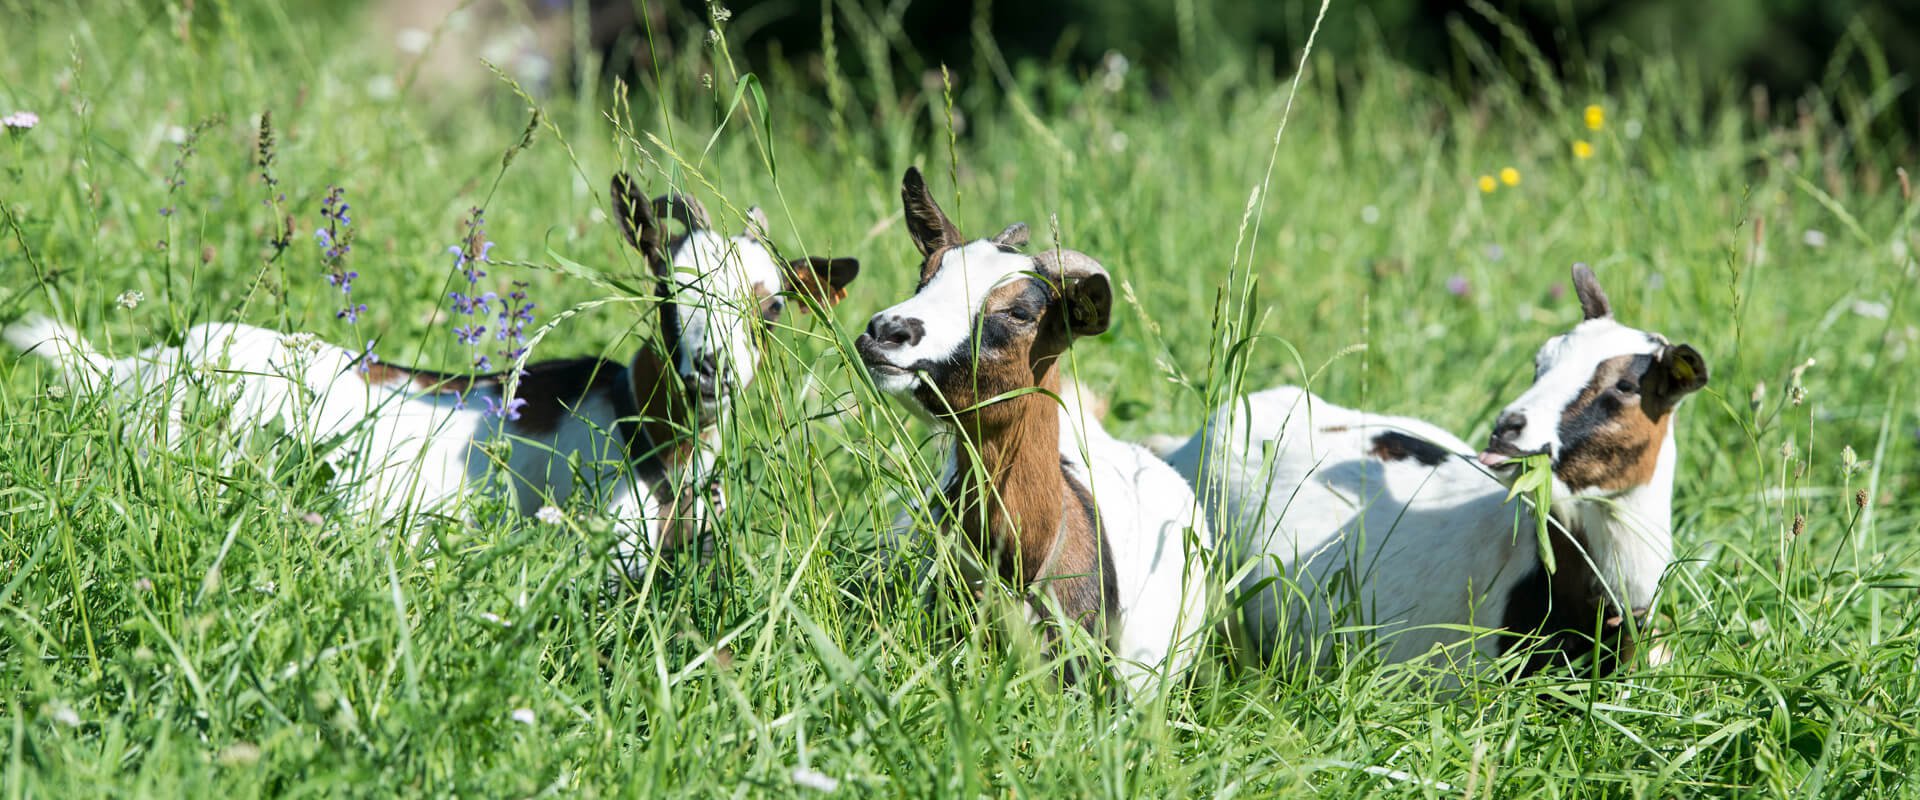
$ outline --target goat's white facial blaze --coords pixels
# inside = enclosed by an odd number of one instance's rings
[[[912,298],[875,314],[874,321],[891,320],[914,327],[915,339],[884,351],[884,362],[868,361],[877,387],[892,396],[909,398],[921,379],[918,372],[933,364],[966,357],[982,307],[993,290],[1009,280],[1022,278],[1035,269],[1033,257],[1008,251],[990,241],[980,240],[944,251],[937,272]]]
[[[758,354],[753,326],[759,316],[762,299],[779,293],[783,287],[782,271],[764,245],[749,236],[726,237],[708,230],[690,231],[672,257],[675,266],[673,300],[678,309],[679,328],[673,366],[688,387],[696,391],[703,416],[709,416],[718,409],[729,391],[747,387],[755,375]]]
[[[1655,335],[1625,326],[1609,317],[1583,321],[1571,331],[1546,342],[1535,356],[1536,377],[1531,387],[1503,410],[1499,419],[1519,419],[1524,421],[1519,431],[1506,437],[1506,443],[1520,453],[1546,452],[1558,459],[1566,449],[1562,437],[1562,422],[1571,406],[1589,386],[1604,363],[1621,356],[1655,355],[1666,346],[1665,340]]]

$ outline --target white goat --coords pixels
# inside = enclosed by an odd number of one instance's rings
[[[1466,642],[1481,656],[1492,657],[1537,639],[1522,672],[1593,655],[1592,671],[1602,674],[1630,659],[1636,621],[1645,614],[1672,553],[1671,502],[1676,459],[1672,425],[1676,404],[1707,382],[1707,368],[1698,351],[1615,322],[1605,294],[1584,264],[1572,273],[1586,319],[1567,333],[1550,339],[1536,355],[1534,384],[1498,416],[1489,445],[1477,458],[1468,444],[1425,421],[1341,409],[1292,386],[1266,390],[1226,404],[1168,460],[1199,486],[1213,526],[1228,538],[1224,559],[1250,571],[1239,584],[1246,632],[1259,655],[1270,658],[1279,646],[1298,663],[1325,662],[1332,632],[1353,625],[1370,626],[1385,661],[1457,656],[1432,651]],[[1558,571],[1545,572],[1531,507],[1507,499],[1519,456],[1550,454],[1553,473],[1552,544]]]
[[[589,507],[613,517],[620,539],[615,547],[616,568],[637,577],[649,556],[696,539],[719,498],[708,477],[719,443],[717,421],[726,414],[731,393],[752,381],[759,356],[757,328],[779,318],[789,293],[803,294],[823,309],[841,299],[859,269],[852,259],[808,258],[781,265],[758,235],[762,217],[754,208],[755,235],[725,236],[714,231],[698,202],[670,194],[648,202],[622,174],[611,183],[614,211],[629,242],[642,252],[658,282],[659,331],[625,365],[592,357],[527,364],[516,385],[508,372],[469,375],[366,362],[361,353],[325,343],[310,333],[289,334],[238,323],[211,323],[190,328],[179,346],[157,346],[121,360],[100,355],[77,332],[42,316],[8,327],[4,337],[17,348],[50,359],[77,391],[115,391],[132,407],[164,409],[169,436],[179,436],[184,406],[196,396],[226,407],[225,425],[241,440],[270,425],[303,442],[326,445],[349,513],[383,519],[447,510],[478,489],[504,481],[523,515],[584,492]],[[661,220],[670,215],[687,230],[669,242]],[[504,463],[494,463],[505,442],[514,443]]]
[[[1095,420],[1067,409],[1043,392],[1060,392],[1059,358],[1078,337],[1107,329],[1113,300],[1108,274],[1092,257],[1059,248],[1034,256],[1022,255],[1027,227],[1016,223],[991,240],[967,240],[934,202],[917,170],[907,171],[902,191],[909,231],[924,259],[915,296],[875,315],[856,345],[878,388],[951,434],[953,444],[943,480],[929,493],[927,507],[974,549],[972,554],[1028,596],[1029,618],[1079,625],[1112,648],[1116,671],[1137,697],[1149,694],[1157,679],[1177,673],[1191,662],[1204,621],[1206,598],[1201,553],[1212,543],[1188,483],[1143,449],[1111,438]]]

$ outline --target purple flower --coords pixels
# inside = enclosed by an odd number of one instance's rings
[[[343,187],[331,186],[322,201],[320,212],[322,224],[314,230],[315,243],[322,249],[323,276],[330,287],[339,289],[342,294],[343,307],[336,311],[335,318],[354,326],[368,307],[365,303],[353,303],[353,281],[359,277],[359,272],[346,268],[346,260],[352,249],[354,231]],[[360,361],[359,368],[363,373],[379,360],[372,352],[372,342],[369,341]]]
[[[458,340],[463,344],[470,346],[477,346],[486,329],[483,325],[472,325],[470,326],[455,326],[454,332]]]
[[[485,406],[485,414],[500,417],[513,421],[520,420],[522,410],[528,402],[523,398],[515,397],[507,400],[504,404],[497,403],[492,396],[483,396],[482,400]]]
[[[1448,278],[1445,285],[1447,292],[1455,297],[1465,298],[1471,291],[1471,286],[1468,280],[1464,276],[1456,274]]]

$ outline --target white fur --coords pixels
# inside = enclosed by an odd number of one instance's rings
[[[1097,507],[1115,569],[1119,617],[1109,625],[1109,645],[1116,658],[1113,668],[1135,697],[1149,696],[1160,679],[1180,674],[1194,661],[1206,621],[1207,593],[1203,553],[1211,551],[1213,538],[1187,481],[1142,447],[1113,439],[1096,419],[1061,409],[1061,453],[1071,475],[1087,484]]]
[[[624,539],[616,546],[618,565],[636,574],[657,542],[658,503],[628,465],[624,443],[618,442],[615,406],[610,397],[591,396],[552,432],[533,435],[514,423],[488,413],[476,398],[463,406],[454,395],[425,393],[411,385],[368,385],[355,366],[356,354],[304,334],[288,334],[237,323],[206,324],[190,328],[179,347],[157,346],[117,361],[99,355],[76,333],[46,318],[34,318],[7,329],[7,340],[23,350],[53,360],[68,384],[81,391],[112,391],[131,401],[130,425],[146,431],[150,421],[139,414],[159,410],[167,442],[183,437],[186,408],[198,402],[225,411],[226,428],[236,448],[269,427],[305,445],[334,443],[323,457],[335,467],[348,514],[377,520],[408,519],[423,513],[457,513],[461,501],[496,475],[510,477],[515,508],[527,516],[548,502],[559,506],[582,491],[590,498],[588,505],[611,516]],[[492,470],[495,445],[512,441],[503,473]],[[711,457],[704,452],[692,472],[701,474]]]
[[[757,357],[749,324],[759,313],[756,287],[773,294],[783,287],[782,270],[762,243],[748,235],[728,237],[705,229],[690,232],[673,254],[675,283],[674,302],[681,309],[678,354],[675,368],[685,380],[695,378],[695,357],[709,355],[716,359],[733,388],[748,386],[755,376]],[[704,404],[702,412],[712,413],[715,404]]]
[[[921,340],[913,345],[888,348],[886,355],[893,366],[905,371],[924,361],[939,361],[964,350],[973,335],[973,321],[989,293],[1004,281],[1034,269],[1033,257],[1004,251],[990,241],[982,240],[947,250],[932,281],[907,300],[882,311],[874,316],[920,320],[925,327]],[[909,395],[919,379],[911,373],[874,372],[874,381],[882,391],[905,398],[902,402],[917,413],[924,413]]]
[[[1281,648],[1304,663],[1325,663],[1334,631],[1346,628],[1349,640],[1373,636],[1385,661],[1468,657],[1482,667],[1499,651],[1499,639],[1484,634],[1504,619],[1511,589],[1537,566],[1539,558],[1533,513],[1519,500],[1507,502],[1508,486],[1474,459],[1474,447],[1422,420],[1371,414],[1335,406],[1294,387],[1279,387],[1230,402],[1217,410],[1197,434],[1168,456],[1171,464],[1198,487],[1208,518],[1223,537],[1223,559],[1242,576],[1237,591],[1246,604],[1246,633],[1263,656]],[[1564,519],[1580,521],[1594,567],[1618,607],[1646,609],[1671,558],[1671,500],[1676,458],[1670,425],[1650,482],[1609,496],[1575,495],[1556,480],[1553,511]],[[1558,446],[1557,422],[1602,361],[1614,356],[1653,352],[1657,338],[1603,318],[1589,321],[1542,347],[1538,361],[1539,381],[1508,408],[1528,416],[1520,447]],[[1452,454],[1433,467],[1412,458],[1384,461],[1371,453],[1376,435],[1394,430],[1432,442]],[[1377,626],[1357,635],[1350,626]]]
[[[1623,355],[1655,354],[1666,342],[1659,337],[1622,325],[1609,316],[1582,322],[1568,333],[1548,340],[1537,353],[1535,358],[1536,380],[1532,386],[1504,409],[1504,413],[1519,413],[1525,415],[1526,425],[1511,443],[1522,452],[1541,450],[1557,454],[1562,450],[1559,427],[1562,412],[1586,387],[1602,362]]]
[[[1109,620],[1107,645],[1115,656],[1114,669],[1136,698],[1151,696],[1159,680],[1178,674],[1192,662],[1205,623],[1207,596],[1203,553],[1212,549],[1212,537],[1188,482],[1143,448],[1111,438],[1095,417],[1084,412],[1078,383],[1064,382],[1059,449],[1069,476],[1087,486],[1097,508],[1116,573],[1118,619]],[[1005,251],[983,239],[947,251],[934,278],[913,297],[875,315],[921,320],[925,327],[921,341],[911,346],[888,348],[884,354],[896,371],[870,369],[877,386],[916,414],[928,415],[912,393],[920,378],[910,370],[916,363],[942,361],[956,354],[967,357],[975,320],[992,289],[1035,268],[1033,257]],[[950,452],[939,486],[945,486],[958,468]],[[976,561],[962,566],[976,577],[985,574]],[[939,503],[937,487],[929,495],[928,504]]]

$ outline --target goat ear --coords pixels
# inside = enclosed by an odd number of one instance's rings
[[[757,239],[764,240],[768,238],[770,229],[768,218],[764,210],[759,206],[755,205],[746,210],[746,217],[748,225],[748,234]]]
[[[1028,226],[1020,221],[1008,226],[990,240],[995,244],[1017,248],[1025,246],[1029,242],[1030,234]]]
[[[1585,263],[1576,263],[1571,270],[1575,291],[1581,305],[1585,320],[1589,320],[1611,317],[1612,311],[1609,300],[1591,269]]]
[[[614,215],[626,240],[647,259],[650,267],[657,273],[666,262],[663,231],[653,211],[653,204],[642,194],[629,176],[624,172],[613,175],[610,192]]]
[[[829,258],[810,256],[788,262],[788,288],[811,298],[823,308],[832,307],[847,296],[846,288],[859,274],[859,262],[852,258]]]
[[[1062,318],[1069,335],[1075,337],[1097,335],[1105,332],[1110,325],[1113,295],[1109,277],[1105,272],[1091,272],[1085,274],[1067,277],[1061,294]]]
[[[1676,403],[1682,398],[1706,386],[1709,379],[1708,367],[1700,353],[1690,345],[1680,344],[1666,346],[1656,357],[1650,376],[1657,378],[1652,388],[1657,395],[1669,404]]]
[[[910,166],[903,177],[901,193],[906,224],[909,232],[922,255],[926,256],[941,248],[963,244],[965,240],[959,229],[944,213],[933,199],[919,170]]]

